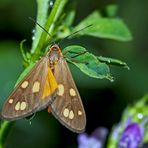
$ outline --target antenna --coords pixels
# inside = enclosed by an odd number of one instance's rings
[[[29,19],[39,26],[41,28],[51,37],[52,37],[50,33],[42,26],[35,20],[33,18],[29,17]]]
[[[94,24],[91,24],[81,29],[76,31],[71,34],[60,40],[58,44],[59,44],[65,40],[66,39],[67,39],[81,31],[87,28],[92,26]],[[52,37],[50,33],[42,26],[35,20],[31,17],[29,17],[29,19],[39,26],[41,28],[51,37]],[[55,42],[54,40],[53,44]]]
[[[86,29],[87,28],[91,27],[93,24],[91,24],[87,26],[79,30],[78,30],[67,36],[58,42],[60,43],[64,40],[67,39],[81,31]]]

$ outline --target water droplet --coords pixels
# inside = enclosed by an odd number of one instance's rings
[[[33,29],[32,31],[33,35],[35,33],[35,29]]]
[[[140,120],[141,119],[143,118],[143,114],[142,113],[138,113],[137,116]]]
[[[52,0],[50,0],[49,5],[50,8],[52,8],[54,3],[54,1]]]
[[[32,40],[35,40],[35,36],[32,36]]]

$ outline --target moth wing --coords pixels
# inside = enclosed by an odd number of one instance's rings
[[[45,93],[46,87],[51,85],[51,81],[54,81],[55,84],[57,84],[55,79],[50,69],[49,68],[49,62],[48,57],[43,57],[32,69],[23,79],[16,87],[4,104],[3,109],[2,107],[2,112],[1,114],[3,119],[10,120],[15,120],[24,117],[28,116],[33,113],[42,109],[46,108],[49,104],[53,98],[52,96],[56,90],[57,89],[57,85],[54,86],[54,88],[49,89],[48,96],[43,94]],[[50,80],[53,78],[54,78],[54,80]]]
[[[57,65],[55,66],[54,75],[58,83],[58,91],[56,99],[55,99],[51,105],[48,110],[49,112],[51,111],[54,116],[65,126],[71,130],[71,131],[79,133],[83,132],[85,130],[86,122],[86,118],[85,113],[81,99],[78,91],[75,84],[68,66],[66,61],[65,60],[61,58]]]

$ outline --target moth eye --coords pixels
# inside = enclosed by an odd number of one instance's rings
[[[40,88],[40,84],[37,80],[36,82],[34,82],[32,89],[33,94],[34,93],[39,92]]]
[[[72,88],[69,90],[70,96],[76,96],[76,93],[74,89]]]
[[[63,96],[64,92],[64,86],[61,84],[59,84],[58,87],[58,94],[59,96]]]
[[[69,109],[67,108],[65,108],[63,112],[64,117],[68,117],[69,115]]]
[[[21,85],[22,88],[27,88],[27,87],[29,83],[28,81],[24,81]]]
[[[78,113],[79,117],[80,116],[82,115],[82,111],[79,110]]]
[[[69,119],[73,119],[74,117],[74,113],[72,109],[69,114]]]

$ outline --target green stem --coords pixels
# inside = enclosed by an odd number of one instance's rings
[[[36,0],[37,2],[37,18],[36,18],[38,23],[42,26],[44,26],[46,22],[48,16],[49,2],[51,0]],[[35,28],[34,32],[35,30],[33,37],[34,39],[32,43],[32,49],[31,51],[33,54],[37,46],[40,39],[41,35],[43,31],[41,28],[37,28],[40,27],[36,24]]]
[[[3,147],[0,143],[0,148],[4,148]]]
[[[52,33],[54,28],[55,28],[55,22],[57,21],[61,14],[64,7],[68,0],[56,0],[51,12],[49,16],[45,25],[45,29],[49,31],[50,35]],[[14,122],[11,122],[6,121],[2,122],[0,129],[0,148],[4,148],[4,145],[6,141],[6,139]],[[46,41],[47,35],[47,33],[43,31],[41,35],[38,40],[40,41],[38,42],[37,47],[33,42],[32,51],[31,49],[31,54],[33,54],[33,56],[40,54],[42,49],[44,46]],[[40,12],[39,10],[38,15],[40,14],[40,16],[37,17],[41,17],[41,11]],[[25,59],[26,57],[24,55],[23,49],[22,52]],[[46,14],[46,11],[42,12],[42,13]],[[47,39],[49,40],[48,41],[52,38],[51,37]],[[41,6],[39,7],[43,7],[46,5],[44,4],[45,5]],[[39,0],[37,1],[38,3],[39,5]]]
[[[64,7],[68,1],[69,0],[62,0],[64,1],[60,0],[63,2],[59,4],[61,5],[59,5],[55,16],[54,15],[53,23],[50,28],[49,33],[50,31],[51,35],[54,29],[54,24],[58,19],[62,12],[64,8]],[[47,35],[47,39],[45,43],[45,46],[49,43],[50,39],[49,35],[48,37]]]
[[[52,32],[55,26],[55,23],[59,17],[65,5],[68,0],[56,0],[51,12],[49,16],[45,25],[45,29],[49,31],[50,34],[52,34]],[[43,31],[41,35],[40,39],[38,43],[37,48],[30,52],[33,53],[34,53],[38,55],[41,51],[43,48],[47,37],[47,33]],[[52,39],[50,38],[52,37],[48,37],[48,40]]]
[[[15,123],[13,122],[4,121],[1,125],[0,132],[0,148],[4,148],[4,145],[7,137],[13,124]]]

